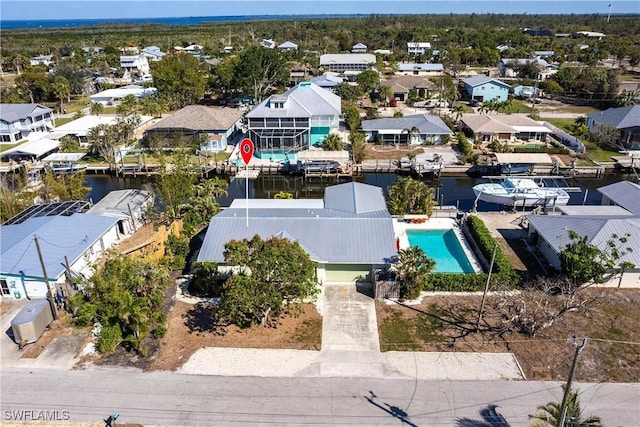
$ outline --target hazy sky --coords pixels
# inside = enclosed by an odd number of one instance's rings
[[[0,0],[0,19],[5,20],[79,19],[209,16],[289,14],[361,14],[384,13],[480,13],[579,14],[586,13],[607,14],[609,10],[608,5],[612,3],[611,13],[640,13],[640,0],[566,0],[562,1],[510,0],[487,1],[483,0],[468,1],[456,0],[443,1],[439,0],[299,0],[295,1],[247,0],[155,0],[151,1],[139,0],[87,0],[79,1],[57,0]]]

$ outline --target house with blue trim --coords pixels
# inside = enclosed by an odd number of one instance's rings
[[[70,272],[73,280],[79,277],[90,277],[93,273],[93,265],[103,253],[119,241],[121,237],[119,229],[120,218],[82,213],[76,213],[75,202],[63,202],[58,204],[36,205],[0,226],[0,285],[3,298],[26,299],[47,297],[50,288],[54,291],[64,285]]]
[[[510,88],[511,86],[499,80],[483,75],[477,75],[463,80],[464,89],[463,98],[471,100],[476,100],[480,102],[493,101],[503,102],[507,100]]]
[[[249,133],[249,137],[254,143],[257,157],[265,159],[295,161],[300,151],[309,149],[310,145],[321,142],[333,129],[338,128],[341,111],[341,98],[311,82],[302,82],[282,94],[272,95],[257,106],[247,114],[247,122]]]
[[[440,117],[426,114],[418,114],[396,118],[384,118],[368,120],[363,120],[361,126],[367,137],[367,140],[371,142],[381,141],[385,144],[395,145],[400,144],[417,145],[426,143],[431,144],[442,144],[445,140],[444,136],[453,134],[449,128]]]

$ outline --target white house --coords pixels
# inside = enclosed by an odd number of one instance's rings
[[[53,55],[37,55],[39,56],[31,57],[30,60],[30,65],[32,66],[43,65],[48,66],[53,64]]]
[[[48,137],[52,139],[59,139],[66,135],[71,135],[78,139],[81,146],[88,146],[87,135],[89,134],[90,130],[99,125],[112,125],[116,124],[118,120],[118,116],[114,115],[100,115],[98,116],[90,115],[88,116],[84,116],[78,119],[74,120],[56,128]],[[140,124],[135,128],[136,132],[141,129],[144,129],[150,122],[154,118],[151,116],[140,116]]]
[[[278,46],[278,48],[279,50],[284,52],[289,51],[293,51],[298,49],[298,45],[292,42],[288,41],[286,41]]]
[[[436,144],[441,144],[444,140],[443,136],[451,136],[453,133],[440,117],[432,115],[422,114],[418,114],[396,118],[384,118],[368,120],[363,120],[361,126],[367,137],[367,141],[374,142],[381,141],[382,143],[394,145],[402,144],[417,145],[425,143]]]
[[[100,215],[117,219],[118,232],[122,236],[132,235],[137,229],[145,224],[145,209],[154,203],[154,196],[151,192],[135,189],[120,190],[112,191],[91,207],[86,214]]]
[[[143,48],[142,53],[148,60],[158,62],[156,61],[160,61],[165,54],[158,46],[148,46],[148,47]]]
[[[130,94],[138,98],[154,95],[157,93],[157,89],[152,87],[147,88],[137,85],[129,85],[118,88],[108,89],[89,96],[92,103],[95,102],[105,105],[114,105]]]
[[[343,74],[346,72],[360,72],[371,68],[376,62],[376,56],[372,54],[365,54],[325,54],[321,55],[319,65],[328,71]]]
[[[260,46],[271,49],[275,48],[276,44],[274,40],[270,39],[263,39],[260,44]]]
[[[124,69],[131,74],[135,74],[146,75],[150,74],[150,69],[147,57],[144,53],[138,55],[128,56],[120,56],[120,66]]]
[[[431,49],[431,43],[427,42],[408,42],[407,45],[407,52],[412,55],[422,55],[426,53],[427,51]]]
[[[69,204],[68,214],[63,214],[52,216],[30,216],[21,222],[11,223],[11,220],[0,226],[1,237],[0,242],[0,286],[3,298],[25,299],[46,297],[49,291],[64,284],[69,272],[73,278],[92,276],[93,265],[104,252],[118,242],[120,237],[118,231],[116,218],[82,213],[70,213],[75,211],[73,204],[78,202],[61,202]],[[50,212],[56,210],[65,210],[58,207],[51,207]],[[39,256],[42,256],[44,267],[40,263]],[[48,281],[48,289],[45,277],[45,270]],[[45,209],[48,205],[44,205],[39,209]],[[67,272],[67,261],[70,268]]]
[[[361,43],[356,43],[358,44],[353,45],[351,51],[353,53],[366,53],[367,49],[367,46]]]
[[[444,68],[443,64],[439,63],[403,63],[398,65],[398,74],[409,75],[417,75],[430,76],[428,75],[436,76],[440,75],[444,72]]]
[[[52,114],[53,110],[50,108],[40,104],[32,103],[34,104],[0,104],[0,142],[13,144],[27,138],[32,138],[39,134],[43,135],[54,128],[54,123]]]

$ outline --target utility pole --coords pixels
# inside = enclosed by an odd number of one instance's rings
[[[579,354],[584,348],[586,346],[587,338],[584,338],[581,345],[577,346],[576,338],[574,335],[573,340],[573,345],[575,349],[574,357],[567,381],[564,393],[562,402],[560,408],[561,417],[559,422],[558,427],[564,427],[566,419],[568,399],[571,389],[573,378],[577,364]]]
[[[39,244],[38,237],[35,235],[33,235],[35,245],[41,266],[46,287],[48,291],[49,296],[49,300],[53,315],[54,319],[58,319],[58,312],[55,300],[55,295],[50,285],[45,265],[44,261]]]
[[[494,265],[497,248],[497,243],[495,243],[490,266],[487,278],[486,284],[481,303],[481,305],[476,325],[476,332],[479,328],[479,325],[481,321],[483,314],[485,302],[489,287],[492,271]]]

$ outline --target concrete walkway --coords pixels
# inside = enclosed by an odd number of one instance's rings
[[[319,359],[319,372],[320,376],[339,377],[384,377],[401,375],[390,366],[380,351],[379,340],[374,300],[367,294],[371,287],[361,287],[352,283],[325,285],[324,294],[323,319],[322,348]]]

